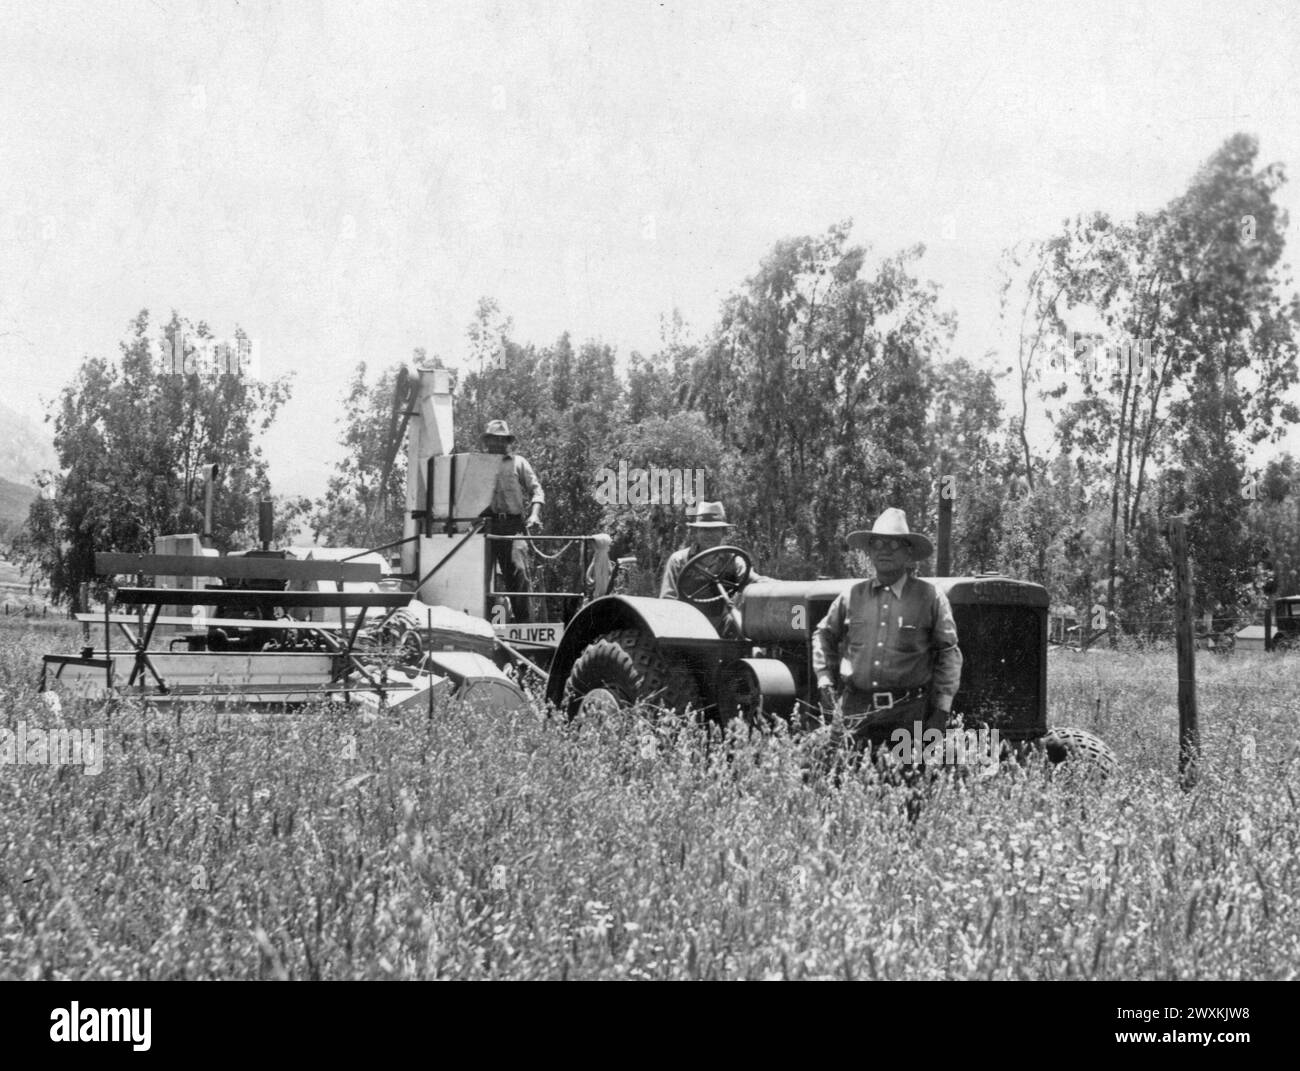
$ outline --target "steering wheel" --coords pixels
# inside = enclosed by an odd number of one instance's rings
[[[704,550],[687,561],[678,577],[677,584],[678,598],[706,612],[715,608],[715,604],[721,604],[716,610],[734,611],[733,597],[748,583],[752,572],[752,559],[743,549],[729,545],[723,545]],[[705,564],[715,558],[726,559],[715,567],[720,571],[737,558],[743,563],[743,571],[739,577],[719,576],[712,570],[705,568]],[[688,585],[687,579],[693,572],[698,574],[697,584]],[[718,592],[714,595],[703,595],[710,587]]]

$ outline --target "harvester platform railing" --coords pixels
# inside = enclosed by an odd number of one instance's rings
[[[577,575],[581,578],[586,575],[588,546],[595,537],[588,535],[545,535],[535,534],[497,535],[486,535],[488,542],[513,542],[521,540],[530,544],[543,543],[561,543],[565,545],[553,554],[545,554],[536,545],[531,548],[547,561],[555,561],[567,554],[570,544],[576,544],[578,548]],[[508,591],[495,589],[493,576],[487,592],[489,598],[519,596],[566,598],[583,598],[585,593],[581,591]]]

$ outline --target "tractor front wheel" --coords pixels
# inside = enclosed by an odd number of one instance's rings
[[[613,706],[623,707],[643,702],[680,711],[699,701],[698,691],[693,677],[686,667],[670,663],[652,637],[637,629],[623,629],[603,635],[591,643],[576,660],[566,680],[564,706],[569,718]]]
[[[1097,735],[1086,730],[1066,727],[1051,728],[1041,741],[1050,762],[1055,766],[1065,764],[1068,769],[1089,774],[1094,774],[1103,780],[1118,771],[1118,760],[1111,748]]]

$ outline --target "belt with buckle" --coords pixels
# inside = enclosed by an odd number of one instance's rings
[[[911,700],[923,698],[927,690],[924,686],[910,689],[898,690],[879,690],[860,693],[869,697],[872,710],[886,710]]]

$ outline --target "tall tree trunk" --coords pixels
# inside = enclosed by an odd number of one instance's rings
[[[1118,429],[1114,471],[1112,481],[1111,518],[1108,553],[1107,598],[1109,647],[1117,648],[1116,628],[1112,626],[1118,619],[1115,594],[1118,553],[1118,543],[1120,512],[1121,473],[1124,450],[1128,395],[1127,388],[1122,396]]]
[[[1140,398],[1137,385],[1132,383],[1133,376],[1130,371],[1126,376],[1123,398],[1129,398],[1131,388],[1131,403],[1127,408],[1124,458],[1122,547],[1126,549],[1128,535],[1132,530],[1134,519],[1132,505],[1134,448],[1136,440]]]
[[[1157,419],[1158,402],[1166,381],[1168,361],[1156,383],[1151,396],[1139,456],[1138,476],[1135,490],[1133,512],[1135,518],[1140,510],[1140,502],[1143,495],[1146,466],[1150,455],[1156,432],[1161,423]]]
[[[1025,356],[1023,326],[1046,266],[1043,262],[1045,252],[1039,248],[1040,262],[1030,277],[1021,322],[1021,333],[1018,357],[1019,362],[1021,414],[1017,429],[1023,456],[1026,477],[1031,493],[1035,487],[1031,453],[1026,431],[1028,412],[1028,391],[1032,373],[1032,363],[1042,336],[1043,325],[1048,313],[1065,288],[1062,284],[1050,303],[1045,306],[1039,296],[1038,319],[1029,353]]]
[[[1157,416],[1159,399],[1166,381],[1170,366],[1170,358],[1166,357],[1162,365],[1159,376],[1150,376],[1151,387],[1150,404],[1142,434],[1140,448],[1138,452],[1138,473],[1133,495],[1132,516],[1134,526],[1140,513],[1140,504],[1143,493],[1146,466],[1159,422]],[[1158,316],[1164,284],[1162,275],[1148,282],[1147,290],[1148,298],[1159,279],[1159,289],[1156,294],[1148,316],[1139,323],[1139,341],[1150,334]],[[1154,373],[1154,354],[1152,358]]]

